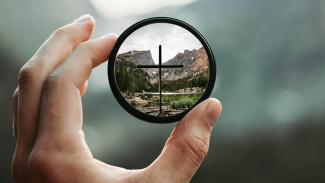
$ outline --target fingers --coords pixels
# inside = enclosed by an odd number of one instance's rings
[[[102,63],[106,60],[112,49],[115,44],[117,37],[115,34],[108,34],[99,38],[86,42],[78,47],[67,60],[64,64],[53,73],[50,77],[60,80],[60,79],[70,82],[68,83],[80,87],[87,80],[93,68]]]
[[[19,109],[17,135],[17,142],[16,155],[26,157],[31,150],[36,137],[39,106],[44,81],[51,72],[66,59],[66,58],[73,50],[77,46],[82,42],[89,39],[94,26],[94,20],[89,16],[83,16],[74,22],[56,30],[49,38],[39,49],[33,57],[22,68],[19,75]]]
[[[191,112],[186,115],[173,131],[160,155],[148,168],[155,180],[162,180],[165,182],[189,182],[205,157],[208,151],[210,135],[214,124],[220,114],[222,108],[220,102],[215,99],[211,98],[204,101],[193,109]]]
[[[40,47],[27,65],[37,65],[38,67],[42,67],[46,75],[50,72],[64,61],[69,54],[81,43],[89,39],[93,31],[95,22],[93,18],[88,15],[84,15],[79,18],[70,24],[64,26],[54,31],[47,41]],[[40,61],[38,60],[46,60],[46,62]]]
[[[77,48],[70,56],[65,63],[59,66],[48,78],[45,84],[43,94],[40,116],[39,134],[38,139],[51,139],[53,140],[65,138],[66,136],[73,137],[81,131],[82,127],[82,115],[81,94],[79,88],[84,88],[84,83],[88,78],[93,68],[106,60],[116,42],[117,36],[112,34],[110,34],[84,43]]]

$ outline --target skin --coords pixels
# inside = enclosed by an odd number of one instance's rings
[[[146,183],[168,182],[179,183],[189,182],[207,154],[210,136],[215,122],[219,116],[222,108],[220,102],[216,99],[211,98],[204,101],[187,114],[176,126],[172,132],[158,158],[146,168],[134,170],[128,170],[107,164],[94,158],[85,141],[84,133],[82,129],[83,119],[81,98],[86,93],[87,85],[87,80],[93,68],[106,61],[117,39],[116,35],[110,34],[90,40],[96,22],[90,15],[84,15],[75,21],[56,30],[41,46],[27,63],[21,68],[18,79],[18,86],[13,95],[13,106],[14,110],[13,125],[16,146],[12,164],[12,170],[15,181],[21,183],[53,182],[58,183],[62,182],[127,183],[141,182]]]

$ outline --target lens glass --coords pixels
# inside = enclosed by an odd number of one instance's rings
[[[170,23],[153,23],[141,27],[130,34],[121,45],[117,53],[114,66],[114,73],[117,86],[121,94],[128,104],[137,110],[148,115],[155,116],[169,116],[176,115],[189,109],[197,103],[207,88],[210,76],[209,60],[205,49],[203,45],[196,36],[186,29],[178,25]]]

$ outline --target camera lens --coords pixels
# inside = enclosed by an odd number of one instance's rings
[[[211,92],[215,78],[215,67],[213,55],[207,43],[204,39],[194,28],[187,24],[176,19],[164,18],[152,18],[140,22],[132,26],[121,35],[114,49],[110,58],[108,71],[111,87],[115,96],[123,107],[132,114],[141,119],[152,122],[170,122],[178,120],[197,104],[208,96]]]

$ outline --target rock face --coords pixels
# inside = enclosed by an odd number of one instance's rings
[[[150,50],[145,50],[147,51],[131,51],[118,55],[118,58],[116,59],[123,58],[124,61],[127,61],[132,63],[136,65],[153,65],[154,63]]]
[[[175,57],[168,61],[163,64],[174,65],[183,65],[183,68],[179,69],[179,68],[164,70],[162,74],[163,74],[164,81],[165,80],[176,80],[184,78],[189,78],[189,79],[193,78],[198,75],[202,74],[206,79],[208,79],[209,73],[209,61],[205,50],[202,46],[202,48],[195,50],[195,49],[191,51],[187,50],[184,51],[184,53],[178,53]]]
[[[131,51],[121,54],[117,56],[117,64],[121,61],[130,62],[128,63],[135,65],[133,66],[142,65],[153,65],[155,64],[152,57],[150,50],[145,50],[147,51]],[[143,68],[140,70],[146,71],[149,76],[154,77],[155,69],[147,68]]]
[[[116,57],[115,64],[115,75],[117,84],[119,88],[122,93],[128,94],[128,92],[142,92],[142,90],[150,90],[153,88],[151,80],[152,77],[150,69],[139,69],[135,66],[140,65],[147,64],[149,65],[154,64],[150,51],[131,51],[126,53],[120,54]]]

